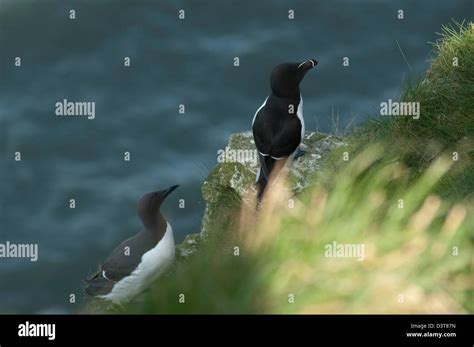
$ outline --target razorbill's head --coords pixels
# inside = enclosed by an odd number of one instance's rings
[[[284,63],[277,66],[272,70],[271,77],[271,88],[274,94],[281,97],[286,97],[299,96],[300,91],[299,89],[299,85],[306,73],[319,63],[314,59],[310,59],[305,61],[296,63]]]
[[[143,222],[146,227],[153,227],[158,223],[163,220],[163,218],[160,213],[160,207],[163,202],[169,194],[175,190],[179,185],[174,185],[165,190],[158,191],[145,194],[139,201],[138,206],[138,213]]]

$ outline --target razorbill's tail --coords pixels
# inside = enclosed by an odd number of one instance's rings
[[[276,177],[288,158],[287,157],[281,158],[276,159],[270,156],[264,156],[260,155],[260,165],[261,165],[259,173],[257,177],[256,183],[257,187],[257,201],[260,202],[264,194],[269,181],[272,177]],[[282,165],[276,165],[280,163]]]

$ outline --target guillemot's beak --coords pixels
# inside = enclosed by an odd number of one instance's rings
[[[315,59],[310,59],[301,63],[298,67],[298,69],[307,70],[314,68],[318,63]]]
[[[168,188],[168,189],[163,192],[163,200],[177,188],[179,187],[179,185],[175,185]]]

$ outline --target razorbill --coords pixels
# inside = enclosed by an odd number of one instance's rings
[[[84,291],[90,296],[108,300],[117,303],[129,301],[143,290],[172,264],[175,254],[175,247],[172,227],[160,212],[160,206],[168,195],[179,186],[175,185],[165,190],[148,193],[139,200],[138,207],[138,213],[144,227],[142,231],[118,245],[102,263],[97,273],[86,280],[87,285]]]
[[[293,156],[301,143],[304,135],[305,129],[303,115],[303,103],[299,85],[308,71],[317,65],[317,61],[312,59],[297,63],[284,63],[277,66],[272,70],[270,79],[271,93],[257,110],[252,121],[252,127],[255,144],[259,152],[260,168],[256,181],[258,193],[257,198],[261,200],[271,173],[277,160],[284,164],[289,157]]]

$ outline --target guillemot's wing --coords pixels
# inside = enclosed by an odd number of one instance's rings
[[[159,241],[158,237],[155,233],[143,231],[135,236],[124,241],[112,251],[112,252],[103,262],[100,269],[100,275],[104,278],[116,282],[129,275],[137,268],[141,261],[143,254],[155,247]]]
[[[86,280],[87,284],[85,291],[89,296],[95,296],[106,295],[111,292],[115,283],[115,282],[106,279],[102,277],[101,277],[99,273],[98,273],[93,277]]]

